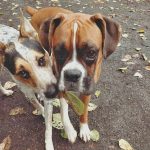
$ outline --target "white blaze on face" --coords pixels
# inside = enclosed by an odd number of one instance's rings
[[[36,76],[38,88],[38,90],[43,91],[41,90],[46,90],[46,86],[52,84],[52,83],[56,83],[56,79],[53,74],[52,69],[50,62],[49,60],[49,64],[48,66],[44,66],[42,67],[38,66],[38,63],[36,59],[35,53],[31,50],[30,50],[26,47],[18,42],[15,42],[16,51],[29,63],[31,67],[33,72],[32,73]],[[45,53],[47,53],[46,51]]]
[[[61,91],[65,90],[65,86],[64,79],[65,81],[64,77],[64,73],[66,70],[75,69],[79,70],[81,73],[81,77],[79,81],[79,91],[82,92],[83,88],[83,80],[87,73],[84,67],[77,59],[77,55],[76,42],[76,38],[78,27],[77,21],[76,23],[75,21],[73,28],[73,52],[71,60],[62,68],[60,79],[59,86],[60,91]]]

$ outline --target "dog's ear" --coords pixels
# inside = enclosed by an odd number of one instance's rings
[[[93,16],[92,15],[91,20],[98,26],[102,33],[103,43],[103,54],[104,58],[106,58],[115,51],[116,48],[120,39],[121,32],[121,28],[119,24],[114,21],[113,20],[101,15],[102,14],[97,14]]]
[[[4,60],[5,51],[6,49],[6,45],[1,42],[0,43],[0,65],[3,64]]]
[[[20,19],[20,37],[26,37],[31,38],[37,40],[39,40],[38,35],[38,34],[34,28],[32,26],[29,20],[24,17],[23,14],[22,10],[19,11],[21,12]]]
[[[56,29],[60,24],[64,18],[65,15],[63,14],[58,14],[53,18],[49,18],[47,19],[41,24],[39,32],[39,38],[43,46],[49,53],[50,54],[51,54],[52,42],[52,38],[54,33]]]

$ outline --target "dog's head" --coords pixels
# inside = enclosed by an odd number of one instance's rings
[[[47,98],[52,98],[56,96],[57,92],[56,79],[53,73],[52,69],[51,62],[48,52],[43,49],[38,40],[38,37],[36,32],[33,28],[30,23],[26,18],[22,16],[21,21],[20,34],[18,40],[5,44],[1,42],[0,43],[0,61],[3,66],[7,68],[8,72],[9,71],[16,82],[23,87],[25,87],[31,89],[36,93],[40,94],[44,93]],[[5,31],[5,35],[10,34],[9,31],[9,27],[7,30],[7,26],[3,29],[7,31]]]
[[[72,14],[59,14],[52,19],[48,19],[41,25],[40,29],[39,36],[44,47],[52,54],[54,67],[57,75],[59,78],[59,88],[61,91],[66,90],[76,90],[82,93],[86,94],[90,94],[93,88],[92,85],[98,80],[100,72],[100,67],[103,57],[106,58],[112,53],[114,52],[116,48],[119,41],[120,35],[120,26],[115,22],[105,17],[100,14],[92,15],[83,14],[79,13]]]

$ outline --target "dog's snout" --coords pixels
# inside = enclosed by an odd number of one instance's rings
[[[79,80],[81,76],[81,71],[80,71],[76,69],[69,69],[71,70],[66,70],[64,73],[65,80],[73,82],[75,82],[79,81]]]
[[[45,93],[44,93],[46,98],[55,98],[58,93],[58,89],[57,85],[53,84],[52,85],[48,85]]]

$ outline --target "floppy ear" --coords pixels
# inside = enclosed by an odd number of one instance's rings
[[[102,14],[97,14],[93,16],[92,15],[91,20],[96,23],[97,27],[98,26],[102,33],[103,43],[103,54],[104,58],[106,58],[115,51],[119,41],[121,33],[121,28],[119,24],[114,21],[113,20],[101,15]]]
[[[20,19],[20,37],[26,37],[31,38],[37,40],[39,40],[38,35],[38,34],[34,28],[32,26],[29,20],[24,17],[23,14],[22,10],[20,10],[21,14]]]
[[[6,49],[6,45],[1,42],[0,43],[0,65],[3,64],[4,60],[5,51]]]
[[[52,43],[52,39],[55,31],[56,29],[60,24],[64,18],[64,14],[58,14],[53,18],[49,18],[47,19],[41,24],[39,32],[39,38],[41,42],[41,43],[45,49],[49,52],[50,55],[51,53]]]

